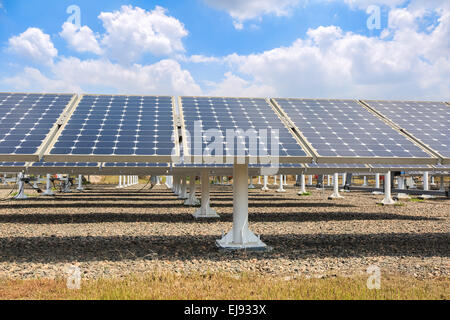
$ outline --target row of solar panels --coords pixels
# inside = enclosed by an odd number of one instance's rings
[[[205,154],[220,161],[227,160],[226,156],[237,157],[241,146],[249,160],[264,154],[283,163],[337,163],[423,165],[450,164],[450,105],[441,102],[369,101],[342,100],[282,99],[207,97],[180,97],[177,104],[174,97],[162,96],[139,96],[0,93],[0,161],[18,161],[37,162],[42,158],[46,161],[81,162],[177,162],[183,149],[183,160],[189,163],[203,156],[199,163],[206,159]],[[258,148],[251,148],[250,139],[243,139],[243,133],[259,132]],[[225,140],[211,148],[209,135],[218,133]],[[239,136],[235,144],[225,139],[230,129]],[[275,140],[269,135],[263,140],[261,133],[266,130],[279,132]]]
[[[116,163],[46,162],[29,163],[21,162],[4,162],[0,164],[0,172],[12,173],[23,172],[29,174],[39,175],[63,173],[70,174],[99,175],[133,175],[137,174],[148,175],[171,175],[179,173],[192,174],[199,174],[201,170],[206,169],[212,174],[217,175],[232,175],[233,169],[233,165],[221,165],[213,164],[197,165],[193,164],[189,165],[172,165],[164,163]],[[287,174],[297,175],[302,173],[307,174],[331,174],[337,172],[381,173],[389,171],[405,171],[411,172],[428,171],[438,174],[450,172],[450,166],[410,165],[383,165],[343,164],[282,164],[278,167],[265,166],[252,164],[254,165],[249,165],[249,175],[264,175]]]

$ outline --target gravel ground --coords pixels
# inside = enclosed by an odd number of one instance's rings
[[[160,188],[138,192],[139,186],[122,190],[105,185],[94,186],[82,193],[76,192],[49,199],[37,198],[24,201],[0,202],[0,278],[65,278],[68,266],[79,266],[85,278],[114,277],[165,270],[179,273],[224,271],[233,273],[246,271],[290,277],[354,276],[364,274],[369,265],[379,266],[384,274],[408,275],[420,278],[448,277],[450,268],[450,200],[441,198],[417,202],[403,202],[402,206],[382,207],[377,204],[383,197],[355,192],[345,194],[345,199],[334,201],[326,200],[331,191],[310,190],[312,196],[298,197],[292,187],[284,194],[254,190],[250,191],[250,228],[274,249],[268,252],[222,252],[215,247],[215,240],[232,227],[232,188],[216,186],[212,188],[212,205],[221,215],[221,219],[209,221],[195,221],[190,215],[196,209],[184,206],[168,189]],[[4,198],[10,191],[2,188],[0,198]],[[35,191],[27,190],[30,195]]]

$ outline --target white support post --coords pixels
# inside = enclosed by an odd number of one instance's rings
[[[445,192],[444,177],[444,175],[441,175],[440,178],[440,189],[439,189],[441,192]]]
[[[39,188],[38,183],[39,178],[40,180],[40,176],[36,176],[35,179],[34,184],[33,182],[33,187],[34,189],[38,189]]]
[[[331,176],[332,175],[327,175],[327,186],[331,186],[332,185]]]
[[[258,185],[259,185],[263,184],[261,182],[261,176],[258,176]]]
[[[199,201],[196,197],[196,176],[190,176],[189,189],[189,194],[188,198],[185,202],[184,205],[189,206],[195,206],[199,205],[200,202]]]
[[[274,186],[278,185],[277,182],[277,177],[275,174],[274,179],[273,185],[276,185]]]
[[[174,194],[178,196],[179,196],[181,191],[181,187],[180,182],[181,182],[180,177],[179,175],[176,175],[174,179]]]
[[[334,191],[332,195],[327,198],[330,200],[342,199],[344,197],[339,194],[339,182],[338,178],[339,174],[335,172],[333,180]]]
[[[276,192],[281,193],[285,193],[286,191],[283,186],[283,175],[280,175],[280,184],[279,189],[276,190]]]
[[[365,176],[363,177],[364,181],[362,186],[366,187],[367,185],[368,187],[367,176]]]
[[[299,190],[298,195],[303,195],[307,194],[306,187],[305,179],[305,175],[303,174],[302,173],[300,177],[301,183],[300,192]]]
[[[314,176],[310,175],[308,177],[308,184],[311,186],[313,183],[313,177]]]
[[[248,187],[250,189],[255,189],[255,186],[253,184],[253,176],[250,176],[250,183]]]
[[[403,190],[405,189],[405,178],[403,177],[398,177],[398,189]],[[397,194],[397,198],[400,199],[411,199],[411,198],[408,194],[400,192]]]
[[[261,190],[264,191],[269,191],[268,182],[268,176],[264,176],[263,178],[264,184]]]
[[[52,191],[51,184],[51,176],[52,175],[48,174],[46,176],[46,189],[42,196],[54,196],[54,192]]]
[[[186,176],[183,176],[182,179],[182,181],[180,193],[178,198],[181,199],[187,199],[187,185]]]
[[[72,192],[70,188],[71,186],[70,182],[69,181],[69,177],[67,174],[67,178],[64,178],[62,179],[63,185],[62,193],[70,193]]]
[[[394,205],[396,202],[392,199],[391,192],[391,172],[389,171],[385,174],[384,178],[385,192],[385,196],[381,203],[381,204],[386,205]]]
[[[380,175],[381,174],[377,173],[375,175],[375,188],[378,189],[380,188]],[[377,195],[381,195],[384,193],[380,191],[373,191],[372,194]]]
[[[119,178],[119,182],[117,187],[115,188],[123,188],[122,180],[122,176],[120,174]]]
[[[82,180],[82,175],[79,175],[78,178],[78,185],[77,190],[80,191],[84,191]]]
[[[193,214],[194,218],[217,218],[221,217],[210,207],[210,203],[209,180],[209,175],[208,170],[203,170],[201,174],[201,207]]]
[[[433,175],[431,175],[431,180],[430,185],[435,186],[436,185],[435,180],[435,176]]]
[[[345,187],[346,180],[347,174],[348,173],[343,173],[342,176],[342,182],[341,186],[344,187]]]
[[[264,250],[268,248],[256,235],[249,230],[248,223],[248,164],[234,164],[233,185],[233,226],[230,232],[221,239],[216,241],[218,247],[231,250],[245,249],[250,250]]]
[[[429,172],[427,171],[426,170],[423,174],[423,190],[425,191],[429,191]],[[425,199],[435,198],[433,197],[435,196],[424,194],[420,196],[420,198]]]
[[[13,198],[19,200],[24,200],[28,198],[24,191],[24,183],[22,180],[24,176],[23,173],[19,173],[17,177],[18,181],[18,194]]]
[[[157,181],[156,186],[160,186],[161,184],[160,178],[158,175],[156,178]]]

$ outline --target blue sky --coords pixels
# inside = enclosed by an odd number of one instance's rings
[[[185,95],[278,96],[331,98],[422,99],[435,100],[450,99],[449,61],[450,11],[447,1],[356,0],[222,0],[152,1],[74,1],[0,0],[0,91],[49,91],[111,93],[135,93]],[[70,5],[78,5],[81,13],[81,29],[64,24],[70,15],[66,11]],[[371,30],[367,26],[367,20],[373,17],[365,11],[372,5],[379,9],[380,28]]]

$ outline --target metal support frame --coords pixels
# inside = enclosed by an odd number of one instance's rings
[[[71,183],[68,175],[66,178],[62,178],[61,180],[62,184],[62,193],[72,193],[71,187]]]
[[[224,236],[219,240],[216,241],[216,245],[221,248],[231,250],[247,249],[248,250],[266,250],[267,246],[254,233],[249,230],[248,223],[248,164],[234,164],[233,185],[233,226],[230,232]]]
[[[250,176],[250,183],[248,187],[250,189],[255,189],[255,186],[253,184],[253,176]]]
[[[405,189],[405,178],[400,176],[398,178],[398,189],[402,190]],[[408,194],[401,192],[400,191],[397,195],[397,199],[411,199],[411,198]]]
[[[380,175],[381,174],[377,173],[375,175],[375,189],[380,189]],[[383,192],[379,191],[373,191],[372,194],[375,195],[383,195]]]
[[[333,180],[334,191],[332,195],[328,197],[329,200],[333,200],[345,198],[339,194],[339,174],[335,172]]]
[[[189,187],[189,195],[186,201],[185,201],[184,205],[189,206],[196,206],[200,204],[199,200],[196,197],[196,176],[190,176]]]
[[[278,185],[277,182],[277,177],[275,174],[274,179],[273,185],[276,185],[274,186]]]
[[[181,186],[178,198],[183,200],[187,199],[187,178],[188,177],[184,176],[182,178]]]
[[[161,185],[161,181],[159,176],[156,176],[156,182],[157,180],[156,185],[156,186],[160,186]]]
[[[83,184],[82,175],[78,175],[78,186],[76,190],[80,191],[84,191]]]
[[[115,188],[124,188],[122,181],[122,175],[119,175],[119,182],[117,187]]]
[[[18,193],[14,198],[14,199],[19,200],[23,200],[28,199],[28,196],[25,194],[24,189],[24,177],[23,173],[19,173],[17,177],[18,181]]]
[[[280,193],[284,193],[287,191],[284,189],[284,185],[283,181],[284,181],[283,175],[280,174],[280,184],[279,189],[276,190],[276,192]]]
[[[263,182],[264,182],[263,186],[261,190],[264,191],[269,191],[268,182],[268,176],[265,175],[263,178]]]
[[[381,204],[386,205],[393,205],[397,202],[393,200],[391,194],[391,171],[387,171],[385,175],[384,182],[385,196],[381,203]]]
[[[42,196],[54,196],[54,193],[51,186],[51,176],[52,175],[48,174],[46,176],[46,189],[42,194]]]
[[[299,190],[298,195],[303,195],[307,194],[306,187],[305,175],[303,174],[301,174],[300,177],[300,192]]]
[[[209,174],[208,170],[203,170],[201,174],[201,206],[193,215],[193,217],[197,219],[200,218],[217,218],[221,217],[210,207],[210,205]]]
[[[426,170],[423,174],[423,190],[425,191],[429,191],[429,172],[427,171]],[[435,198],[434,197],[434,196],[428,194],[424,194],[420,196],[420,198],[425,199]]]

